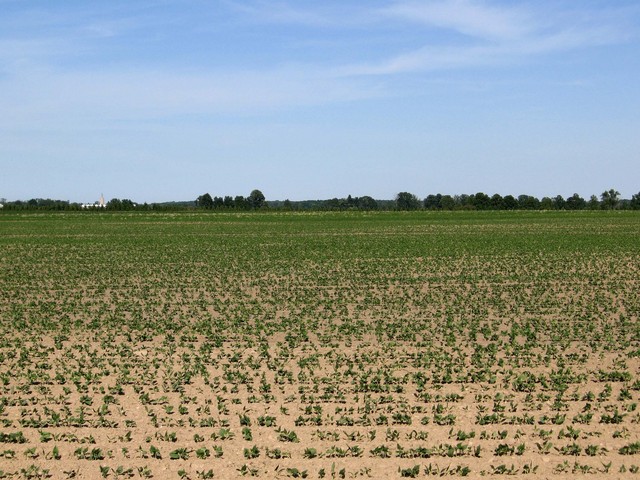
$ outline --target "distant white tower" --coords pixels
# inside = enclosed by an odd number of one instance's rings
[[[103,194],[101,192],[101,195],[99,201],[99,206],[101,207],[105,207],[105,202]]]

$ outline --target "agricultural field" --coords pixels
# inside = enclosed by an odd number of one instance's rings
[[[0,478],[108,479],[343,478],[522,477],[529,478],[640,478],[640,214],[632,212],[247,213],[86,213],[80,214],[0,214]]]

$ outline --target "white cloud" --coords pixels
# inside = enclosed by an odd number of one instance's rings
[[[103,19],[90,11],[69,14],[62,32],[50,32],[28,39],[0,35],[0,110],[4,112],[2,122],[8,125],[38,123],[38,119],[47,119],[54,124],[61,118],[80,125],[79,117],[103,121],[115,118],[164,118],[172,116],[262,113],[277,109],[345,102],[394,94],[393,80],[377,77],[494,65],[520,63],[532,56],[612,43],[626,39],[619,16],[609,9],[606,16],[598,16],[596,11],[583,8],[580,16],[559,9],[547,11],[535,4],[503,6],[478,0],[436,0],[432,1],[398,0],[384,8],[346,2],[323,7],[302,7],[286,2],[225,2],[227,6],[255,21],[348,28],[352,38],[393,35],[409,24],[415,30],[406,38],[417,39],[416,26],[431,34],[434,28],[450,33],[440,32],[431,43],[411,45],[407,42],[390,47],[377,56],[364,49],[361,42],[356,49],[344,43],[345,58],[353,58],[341,65],[326,59],[321,64],[312,60],[286,66],[266,63],[260,68],[195,65],[187,71],[175,57],[151,66],[143,57],[138,65],[131,59],[125,68],[114,60],[111,66],[83,65],[82,61],[58,62],[59,58],[91,57],[87,53],[101,45],[83,41],[87,34],[110,35],[148,23],[173,21],[156,18],[141,20],[125,9],[118,15]],[[44,21],[41,13],[22,20],[26,23]]]
[[[70,52],[71,49],[67,42],[61,39],[47,39],[43,38],[23,39],[16,39],[10,38],[8,39],[0,39],[0,60],[5,66],[9,63],[20,62],[28,62],[34,60],[43,60],[58,55],[63,55]],[[77,47],[73,47],[73,51],[77,51]]]
[[[348,76],[359,75],[390,75],[406,73],[426,72],[493,65],[505,65],[522,62],[530,56],[561,52],[573,49],[610,44],[620,39],[606,30],[583,31],[571,30],[557,32],[512,42],[503,42],[486,44],[480,43],[463,46],[427,46],[375,63],[352,64],[336,69],[337,74]]]
[[[429,26],[452,30],[470,36],[491,39],[512,39],[521,37],[529,33],[533,29],[531,14],[521,7],[505,6],[495,7],[488,4],[470,0],[440,0],[423,2],[410,1],[398,2],[387,8],[380,10],[381,14],[392,17],[397,17],[406,21],[419,23]]]
[[[613,44],[628,40],[632,34],[622,26],[621,15],[610,11],[604,16],[599,16],[594,11],[581,11],[581,15],[559,11],[546,12],[514,7],[497,8],[485,2],[466,0],[439,0],[434,2],[418,3],[414,1],[397,2],[391,7],[380,10],[384,15],[423,25],[427,28],[436,27],[467,35],[466,42],[455,42],[446,36],[440,37],[437,42],[406,51],[377,62],[355,63],[336,70],[343,75],[387,75],[506,64],[521,62],[530,56],[556,53],[581,48]]]
[[[0,110],[4,111],[0,124],[7,128],[28,127],[35,125],[57,128],[63,126],[108,125],[118,121],[130,121],[159,120],[192,115],[260,114],[274,110],[352,101],[380,95],[374,82],[343,78],[333,78],[317,68],[290,67],[264,71],[170,73],[160,70],[107,71],[81,72],[31,71],[23,76],[0,80]]]
[[[374,8],[365,3],[355,5],[344,2],[338,7],[300,7],[298,3],[257,1],[241,4],[229,2],[235,8],[258,22],[273,22],[318,27],[347,28],[358,26],[361,35],[366,36],[407,25],[414,28],[421,25],[430,42],[371,61],[359,61],[356,57],[351,64],[335,65],[331,71],[338,77],[366,75],[388,75],[519,63],[531,56],[549,54],[587,47],[612,44],[627,40],[631,34],[626,26],[625,15],[637,16],[638,10],[608,7],[604,10],[587,6],[569,8],[561,3],[533,2],[512,3],[481,0],[397,0],[387,6]]]
[[[341,28],[373,23],[376,15],[374,11],[364,3],[359,3],[351,7],[348,2],[340,2],[336,5],[332,5],[328,2],[318,2],[311,7],[300,7],[300,3],[292,3],[284,1],[266,1],[262,0],[241,2],[233,0],[228,0],[223,3],[233,10],[252,19],[255,23],[268,23],[301,25],[308,27],[331,28]]]

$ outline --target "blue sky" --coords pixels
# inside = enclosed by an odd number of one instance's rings
[[[613,186],[627,199],[640,190],[640,6],[636,0],[512,0],[307,0],[57,1],[0,0],[0,196],[11,200],[45,197],[94,202],[100,194],[142,202],[194,199],[205,191],[215,195],[246,195],[257,187],[270,199],[309,199],[368,195],[381,199],[394,197],[397,192],[458,194],[478,192],[543,196],[599,193]]]

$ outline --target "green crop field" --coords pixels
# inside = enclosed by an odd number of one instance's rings
[[[526,475],[535,478],[640,476],[640,216],[637,212],[584,212],[561,212],[197,213],[80,213],[0,215],[0,478],[231,478],[249,476],[268,478],[377,478]]]

